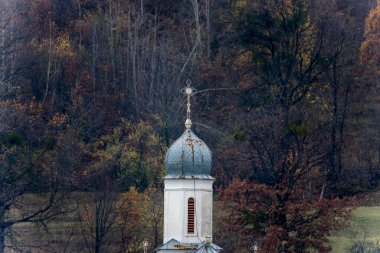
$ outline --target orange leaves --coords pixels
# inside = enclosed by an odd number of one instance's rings
[[[142,221],[144,213],[143,214],[142,210],[146,204],[147,205],[149,199],[147,192],[139,193],[135,186],[130,187],[128,192],[122,194],[122,199],[123,205],[120,211],[120,219],[118,222],[123,225],[126,221],[126,227],[123,228],[127,231],[135,231],[138,226]]]
[[[58,56],[66,58],[72,58],[76,57],[76,52],[74,52],[71,43],[72,43],[67,33],[64,33],[57,37],[56,42],[55,48],[55,52]]]
[[[50,125],[57,127],[61,126],[66,123],[67,123],[68,119],[67,115],[62,114],[58,113],[57,113],[53,115],[49,122]]]
[[[41,57],[45,54],[50,55],[50,60],[55,62],[61,60],[61,61],[65,59],[74,61],[77,57],[77,52],[75,52],[72,46],[72,42],[69,36],[69,34],[65,33],[59,33],[57,34],[51,31],[54,34],[49,37],[41,39],[41,38],[36,39],[36,38],[31,41],[29,46],[33,48]]]
[[[367,39],[379,39],[380,29],[380,5],[376,8],[371,10],[366,20],[365,29],[365,34],[364,34]]]
[[[162,198],[158,204],[155,199],[157,193],[155,189],[151,188],[146,189],[144,192],[138,192],[135,187],[130,187],[128,191],[122,194],[120,201],[123,203],[119,211],[118,224],[122,231],[121,246],[122,252],[134,252],[138,251],[142,240],[147,239],[153,241],[150,237],[149,239],[151,227],[162,225],[162,213],[158,212],[157,205],[162,205]]]
[[[362,43],[360,49],[360,59],[362,64],[368,67],[372,67],[376,74],[380,74],[380,71],[378,70],[378,66],[380,63],[380,4],[378,4],[377,8],[371,10],[366,20],[365,25],[365,39]]]
[[[243,53],[236,59],[236,65],[240,67],[249,68],[254,66],[252,65],[254,65],[252,61],[253,53],[251,51],[247,51]]]
[[[241,72],[241,77],[238,86],[239,88],[244,90],[248,90],[254,87],[258,83],[259,79],[258,75],[253,71],[251,71],[257,67],[254,62],[253,59],[253,55],[252,51],[246,51],[241,54],[235,61],[235,65],[237,69]]]

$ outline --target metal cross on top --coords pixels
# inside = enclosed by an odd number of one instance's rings
[[[195,89],[190,86],[191,85],[191,81],[189,80],[186,81],[187,87],[182,89],[181,92],[185,94],[187,97],[187,110],[186,119],[185,123],[186,129],[190,129],[192,125],[191,118],[190,120],[191,107],[191,103],[190,98],[196,91]]]

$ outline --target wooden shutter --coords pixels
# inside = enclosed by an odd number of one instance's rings
[[[195,228],[195,203],[194,198],[189,198],[188,201],[188,226],[187,230],[188,234],[194,234]]]

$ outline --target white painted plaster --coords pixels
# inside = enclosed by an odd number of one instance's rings
[[[212,236],[212,191],[213,179],[165,179],[164,210],[164,243],[174,238],[175,239],[182,243],[199,243],[206,240],[206,236]],[[187,204],[190,197],[195,198],[195,234],[187,234]]]

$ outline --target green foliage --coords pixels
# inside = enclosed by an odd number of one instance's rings
[[[15,146],[20,146],[23,144],[23,140],[21,135],[15,131],[10,131],[10,132],[3,134],[1,138],[1,142],[3,145],[10,146],[17,145]]]
[[[307,122],[297,121],[291,121],[290,124],[289,128],[292,133],[299,138],[304,138],[308,135],[309,129],[309,128],[306,123]]]
[[[247,136],[246,134],[246,130],[245,130],[244,126],[241,126],[237,128],[234,132],[233,136],[235,140],[240,141],[245,141]]]
[[[320,46],[322,43],[318,27],[311,23],[311,19],[308,7],[308,1],[302,0],[294,1],[260,1],[257,5],[247,9],[241,20],[237,23],[236,29],[239,41],[242,46],[251,53],[253,69],[258,69],[257,74],[260,78],[259,85],[272,86],[271,90],[283,107],[287,108],[299,102],[305,95],[319,74],[320,69],[329,67],[320,51]]]
[[[101,175],[127,190],[134,186],[140,193],[151,186],[162,187],[164,147],[183,130],[184,104],[178,92],[185,84],[184,80],[190,76],[197,90],[209,89],[194,96],[192,114],[194,121],[212,127],[204,130],[215,155],[213,171],[217,186],[223,188],[229,185],[235,175],[279,189],[296,185],[311,191],[318,197],[324,192],[325,170],[337,170],[340,182],[335,187],[344,188],[343,194],[353,194],[377,185],[379,180],[377,114],[377,94],[366,88],[367,81],[360,77],[367,65],[359,66],[357,48],[363,36],[362,29],[370,1],[311,0],[155,1],[96,1],[18,0],[13,20],[0,22],[6,26],[4,40],[0,47],[4,64],[0,68],[0,117],[4,131],[0,137],[1,157],[0,185],[4,196],[16,196],[18,192],[42,192],[58,182],[65,182],[65,189],[74,190],[82,189],[83,181]],[[361,50],[363,63],[367,61],[375,67],[378,57],[378,9],[370,13]],[[267,230],[265,212],[279,210],[264,198],[256,202],[263,211],[244,210],[245,228],[251,232]],[[240,236],[241,231],[233,230],[222,242],[227,242],[232,233]],[[311,195],[307,192],[301,192],[302,200]],[[328,182],[326,190],[336,194]],[[293,204],[296,200],[290,199],[283,202]],[[304,238],[305,234],[297,233],[297,238]],[[99,188],[105,182],[99,179]],[[372,100],[366,100],[366,96],[373,96]]]
[[[116,180],[122,184],[124,189],[128,189],[134,185],[139,191],[143,191],[148,187],[152,185],[160,185],[162,174],[163,176],[163,145],[153,127],[147,123],[142,121],[135,125],[132,124],[126,120],[122,120],[120,125],[112,129],[112,133],[101,137],[95,144],[93,155],[96,160],[92,166],[96,170],[105,170]]]
[[[272,69],[273,63],[284,69],[291,67],[298,60],[291,50],[289,50],[293,42],[291,36],[299,32],[308,25],[308,13],[306,9],[305,1],[296,1],[293,7],[281,6],[281,3],[277,3],[275,7],[271,9],[271,3],[265,3],[253,10],[245,14],[244,19],[238,23],[237,30],[239,35],[239,39],[243,46],[253,51],[252,60],[257,62],[266,75],[272,74],[274,70]],[[276,8],[285,13],[276,12]],[[278,51],[277,55],[272,51]],[[284,18],[286,15],[286,21]]]
[[[247,224],[246,223],[245,229],[249,230],[253,230],[253,233],[259,232],[264,230],[268,221],[268,217],[266,213],[258,210],[248,210],[248,209],[242,211],[242,215]]]

